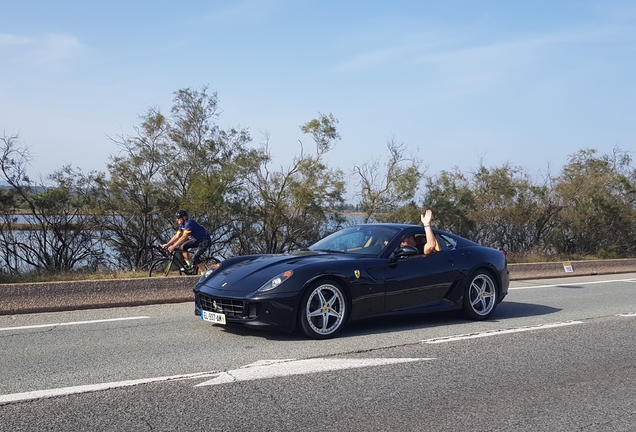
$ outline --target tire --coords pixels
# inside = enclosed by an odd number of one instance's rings
[[[172,260],[166,258],[162,258],[157,260],[152,263],[149,272],[149,277],[168,276],[180,275],[181,274],[180,270],[176,264],[172,264]]]
[[[304,334],[309,337],[315,339],[326,339],[334,337],[344,326],[347,320],[348,308],[347,298],[342,288],[335,283],[330,281],[320,281],[311,286],[302,297],[299,313],[300,326]]]
[[[497,304],[497,296],[498,296],[496,283],[494,282],[490,273],[484,270],[478,270],[469,276],[468,283],[465,290],[463,302],[463,312],[466,317],[473,320],[483,320],[487,319],[493,314]]]

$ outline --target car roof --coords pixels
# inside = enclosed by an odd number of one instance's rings
[[[394,228],[402,230],[424,230],[423,226],[419,225],[403,223],[368,223],[366,224],[357,224],[352,226],[357,227],[371,226],[380,227],[387,227]],[[478,243],[456,234],[449,232],[433,228],[433,233],[441,235],[447,235],[453,238],[458,241],[462,241],[479,244]]]
[[[358,224],[354,226],[371,226],[382,227],[382,226],[402,229],[418,227],[422,227],[421,226],[412,224],[400,223],[369,223],[365,224]]]

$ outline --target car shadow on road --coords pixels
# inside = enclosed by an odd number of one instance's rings
[[[291,333],[282,331],[250,328],[241,324],[232,323],[221,327],[216,325],[220,330],[231,334],[237,337],[260,337],[268,340],[275,341],[308,340],[302,335],[297,331]]]
[[[389,333],[417,329],[438,327],[442,326],[447,327],[459,326],[473,321],[462,317],[459,311],[440,312],[391,316],[371,318],[350,322],[344,327],[338,337],[351,337],[374,334]],[[552,314],[560,311],[560,309],[542,305],[526,303],[504,301],[498,305],[496,311],[489,320],[497,322],[504,321],[509,319]],[[291,333],[253,329],[238,324],[231,324],[223,327],[223,331],[231,333],[238,337],[262,337],[269,340],[276,341],[307,340],[308,339],[297,331]]]
[[[438,327],[442,326],[447,327],[460,326],[474,321],[464,318],[459,311],[435,312],[434,313],[384,317],[357,321],[349,323],[342,331],[339,337],[348,337],[368,334],[398,332],[396,331]],[[497,306],[495,313],[488,321],[501,322],[509,319],[553,314],[560,311],[561,309],[543,305],[515,302],[503,302]]]
[[[504,301],[498,305],[492,318],[495,320],[500,320],[514,318],[537,316],[553,314],[561,311],[562,309],[538,304]]]

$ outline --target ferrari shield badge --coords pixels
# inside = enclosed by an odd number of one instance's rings
[[[358,270],[354,270],[354,274],[357,279],[361,278],[360,277],[360,271]]]

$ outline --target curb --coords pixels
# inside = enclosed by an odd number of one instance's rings
[[[115,279],[85,281],[49,282],[0,285],[0,315],[6,315],[131,306],[185,302],[193,301],[192,290],[199,276],[184,276],[182,277]],[[636,259],[581,261],[545,263],[509,264],[510,280],[519,280],[624,273],[636,272]]]
[[[49,282],[0,285],[0,315],[5,315],[116,307],[182,302],[193,301],[193,294],[192,290],[199,276],[174,277],[117,279],[109,279],[90,281]]]
[[[636,272],[636,259],[619,259],[615,260],[600,260],[580,261],[537,263],[508,264],[511,280],[517,280],[536,279],[560,277],[581,276],[626,273]]]

